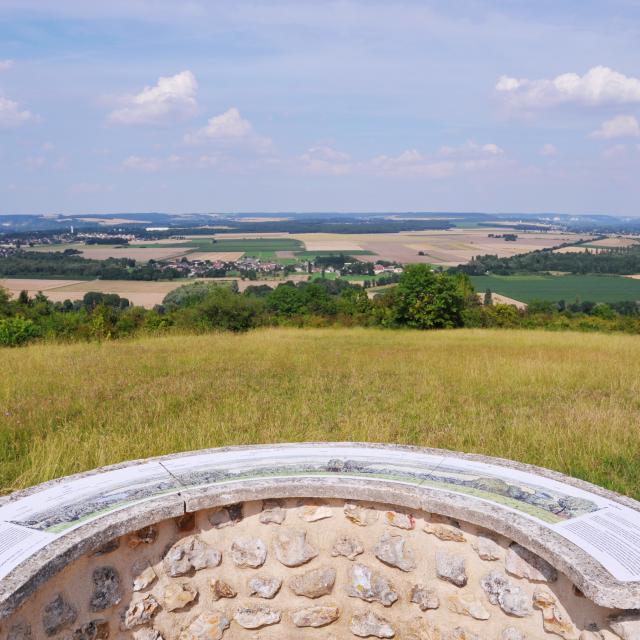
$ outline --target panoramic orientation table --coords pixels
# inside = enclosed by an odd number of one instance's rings
[[[221,448],[134,461],[48,482],[10,495],[0,503],[0,618],[5,617],[50,577],[78,557],[114,537],[162,519],[205,508],[245,500],[287,496],[328,497],[385,502],[459,518],[505,535],[540,555],[567,575],[586,595],[599,605],[627,609],[640,608],[640,503],[579,480],[548,470],[501,459],[422,448],[358,443],[303,443]]]

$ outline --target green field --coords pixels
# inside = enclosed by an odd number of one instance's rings
[[[640,300],[640,281],[620,276],[576,275],[557,276],[537,275],[524,275],[504,276],[492,275],[490,276],[472,276],[471,280],[477,292],[484,292],[488,287],[493,292],[527,303],[536,300],[559,301],[572,302],[576,300],[596,302],[616,302],[630,300]]]
[[[640,388],[640,342],[636,336],[507,330],[398,331],[355,328],[351,329],[265,329],[242,334],[179,335],[98,343],[42,344],[0,351],[4,376],[0,376],[0,491],[6,492],[54,477],[128,459],[222,445],[290,441],[378,441],[439,447],[501,456],[546,466],[640,497]]]
[[[197,238],[198,239],[177,240],[173,243],[146,243],[131,245],[136,248],[180,248],[189,249],[200,252],[242,252],[250,256],[256,256],[260,253],[275,256],[275,251],[304,251],[304,244],[299,240],[287,238],[232,239],[227,239]]]
[[[302,259],[314,259],[318,257],[337,256],[342,255],[347,256],[370,255],[375,255],[372,251],[364,250],[328,251],[325,250],[321,251],[297,251],[296,256]]]

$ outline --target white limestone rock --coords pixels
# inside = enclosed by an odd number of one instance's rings
[[[409,548],[404,537],[400,535],[394,535],[388,532],[385,532],[374,547],[374,555],[382,562],[406,572],[413,571],[416,567],[415,553]]]
[[[265,500],[262,504],[262,510],[259,516],[259,521],[264,524],[274,524],[281,525],[286,518],[286,510],[282,507],[282,503],[277,500]]]
[[[313,599],[329,594],[332,590],[336,579],[336,570],[332,567],[321,567],[292,577],[289,581],[289,587],[294,594]]]
[[[164,588],[163,601],[163,607],[168,611],[175,611],[184,608],[195,600],[198,595],[198,591],[188,583],[170,583]]]
[[[249,595],[259,597],[265,599],[273,599],[280,589],[282,584],[281,578],[259,575],[251,578],[248,582]]]
[[[456,593],[447,598],[449,610],[456,613],[469,616],[477,620],[489,620],[490,614],[484,606],[481,600],[471,593],[464,593],[462,594]]]
[[[557,581],[558,575],[556,569],[546,561],[534,553],[516,543],[512,543],[507,550],[505,561],[505,567],[507,572],[518,577],[539,582],[553,582]]]
[[[392,605],[398,599],[398,595],[391,584],[385,576],[360,563],[356,563],[352,566],[349,577],[350,578],[346,593],[351,597],[356,597],[369,602],[378,602],[387,607]]]
[[[360,554],[364,553],[364,547],[359,539],[345,535],[342,535],[336,539],[331,550],[331,554],[333,557],[342,556],[352,561]]]
[[[443,552],[436,552],[436,574],[441,579],[449,582],[458,587],[464,587],[467,583],[468,578],[466,572],[466,564],[464,556],[457,554],[451,554]]]
[[[131,604],[125,613],[123,621],[124,630],[130,630],[142,625],[150,623],[157,613],[160,607],[158,602],[153,595],[149,594],[147,596]]]
[[[306,541],[306,533],[304,530],[286,529],[277,533],[274,539],[274,549],[276,557],[282,564],[288,567],[296,567],[306,563],[318,555],[318,551]]]
[[[259,538],[242,537],[234,540],[231,546],[231,556],[232,560],[236,566],[245,568],[247,567],[254,568],[258,568],[264,564],[267,556],[267,547],[263,540]]]
[[[360,637],[393,638],[395,635],[395,631],[389,620],[378,615],[371,611],[367,611],[366,613],[353,615],[350,622],[350,629],[353,634]]]
[[[163,564],[166,574],[172,577],[177,577],[189,573],[192,569],[196,571],[206,568],[217,567],[220,563],[222,558],[221,553],[211,547],[205,543],[196,536],[191,536],[180,540],[173,545],[167,552],[163,560]]]
[[[531,602],[531,598],[518,586],[514,584],[503,574],[497,571],[492,571],[484,575],[480,583],[482,588],[485,592],[491,604],[498,604],[506,614],[518,617],[527,617],[532,613]]]
[[[255,629],[279,623],[281,619],[281,611],[260,605],[238,608],[234,615],[234,620],[242,627],[248,629]]]
[[[411,589],[409,596],[411,602],[417,604],[421,611],[426,611],[430,609],[437,609],[440,605],[439,597],[435,589],[430,588],[416,583]]]
[[[310,627],[314,628],[323,627],[330,624],[338,619],[340,614],[338,606],[328,605],[323,606],[314,606],[295,610],[291,614],[292,621],[296,627]]]
[[[221,640],[225,631],[231,625],[225,614],[219,611],[208,611],[199,615],[187,628],[183,630],[179,637],[179,640]]]

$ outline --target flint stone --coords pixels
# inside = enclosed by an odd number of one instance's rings
[[[302,530],[289,529],[278,532],[275,537],[274,543],[274,547],[276,558],[284,565],[288,567],[296,567],[306,563],[318,555],[318,551],[306,541],[306,532]]]
[[[441,579],[450,582],[458,587],[464,587],[467,583],[466,565],[464,557],[462,555],[443,553],[445,552],[436,552],[436,574]]]
[[[289,587],[296,595],[303,596],[314,599],[331,593],[336,579],[336,570],[331,567],[324,567],[315,569],[299,575],[293,576],[289,581]]]
[[[384,519],[386,523],[398,528],[409,530],[414,529],[415,523],[413,515],[390,510],[385,512],[384,513]]]
[[[526,640],[526,637],[524,633],[512,626],[504,628],[501,633],[500,640]]]
[[[173,611],[184,608],[195,600],[198,594],[197,589],[186,583],[171,583],[165,587],[163,599],[164,608],[169,611]]]
[[[239,567],[245,567],[258,568],[265,562],[267,555],[267,548],[262,539],[258,538],[242,537],[233,541],[231,548],[231,556],[234,563]]]
[[[364,552],[364,548],[361,542],[356,538],[350,537],[346,535],[342,535],[335,541],[330,554],[334,557],[341,556],[345,557],[353,561],[356,557]]]
[[[340,612],[338,606],[315,606],[296,610],[292,612],[291,619],[296,627],[322,627],[330,624],[339,618]]]
[[[265,500],[262,504],[262,511],[259,517],[259,521],[264,524],[282,524],[286,517],[286,511],[282,506],[281,502],[276,500]]]
[[[281,619],[281,611],[263,606],[251,606],[237,609],[234,615],[234,620],[241,626],[247,629],[255,629],[279,623]]]
[[[155,525],[151,525],[138,530],[130,535],[128,542],[128,546],[133,549],[134,549],[143,544],[153,544],[156,540],[158,536],[158,530]]]
[[[436,590],[428,588],[422,585],[414,585],[410,592],[410,602],[417,604],[421,611],[426,611],[430,609],[436,609],[440,606],[440,602]]]
[[[221,640],[225,631],[230,625],[229,621],[222,612],[216,611],[208,611],[201,614],[185,629],[181,633],[178,640]]]
[[[428,523],[423,526],[423,531],[427,533],[436,536],[439,540],[447,541],[464,542],[466,539],[462,531],[452,526],[438,523]]]
[[[333,511],[328,505],[305,505],[298,514],[299,518],[307,522],[314,522],[333,517]]]
[[[496,571],[491,571],[482,578],[480,583],[482,588],[486,593],[491,604],[498,604],[505,613],[517,617],[528,617],[532,612],[530,599],[522,589],[513,583],[504,575]]]
[[[208,518],[211,525],[218,529],[234,525],[242,521],[243,517],[242,508],[242,504],[238,503],[217,509],[209,514]]]
[[[448,597],[449,610],[456,613],[469,616],[477,620],[487,620],[490,618],[490,614],[485,608],[480,600],[473,594],[468,593],[466,594],[454,594]]]
[[[249,595],[259,597],[265,599],[273,599],[280,589],[282,584],[282,580],[276,577],[262,576],[255,576],[248,581]]]
[[[502,548],[492,539],[482,535],[478,535],[476,539],[472,541],[471,545],[473,550],[475,551],[482,560],[491,561],[499,560],[502,556]]]
[[[132,590],[136,592],[143,590],[147,588],[156,580],[157,576],[152,566],[147,565],[135,578],[133,584]]]
[[[368,602],[378,602],[388,607],[392,605],[398,598],[398,596],[390,582],[384,576],[361,564],[355,563],[351,569],[350,574],[350,580],[347,590],[348,596],[359,598]]]
[[[346,518],[358,526],[366,526],[371,524],[377,520],[378,515],[377,511],[368,508],[356,503],[346,503],[343,510]]]
[[[117,604],[121,601],[122,596],[120,584],[120,577],[118,572],[114,567],[106,566],[96,568],[92,574],[92,579],[94,586],[94,591],[91,597],[89,607],[92,612],[97,612],[102,611]]]
[[[109,636],[109,622],[103,619],[97,619],[89,622],[81,627],[76,629],[71,636],[71,640],[106,640]]]
[[[152,628],[147,627],[136,630],[132,633],[134,640],[164,640],[164,639],[160,632]]]
[[[75,622],[77,618],[77,610],[63,598],[62,594],[58,594],[44,609],[42,621],[44,630],[47,636],[52,636]]]
[[[210,583],[212,598],[215,602],[223,598],[234,598],[238,593],[227,583],[221,580],[217,579],[212,579]]]
[[[153,595],[149,594],[142,599],[130,605],[125,614],[123,623],[125,630],[130,630],[136,627],[150,622],[158,611],[160,605]]]
[[[540,590],[535,592],[533,596],[533,606],[541,610],[543,619],[543,626],[546,631],[560,636],[568,640],[577,640],[579,635],[578,631],[571,621],[566,616],[559,607],[556,598],[551,594],[545,591]]]
[[[219,565],[221,561],[221,554],[200,540],[197,536],[193,536],[177,541],[167,552],[163,561],[163,565],[167,574],[172,577],[177,577],[189,573],[191,569],[198,570],[209,567],[215,567]]]
[[[7,640],[32,640],[32,632],[31,627],[28,623],[24,621],[20,621],[12,625],[8,631]]]
[[[505,560],[505,567],[507,572],[518,577],[527,579],[532,581],[547,582],[556,582],[558,575],[556,569],[546,561],[529,550],[514,542],[508,548]]]
[[[415,555],[413,551],[407,547],[405,539],[399,535],[395,535],[385,532],[374,548],[374,555],[382,562],[406,572],[414,570],[416,566]]]
[[[624,640],[640,640],[640,613],[628,613],[609,618],[609,623],[612,630]]]
[[[352,616],[350,623],[350,629],[353,634],[359,637],[368,637],[373,636],[379,638],[393,638],[395,635],[395,631],[388,620],[369,611],[365,613]]]

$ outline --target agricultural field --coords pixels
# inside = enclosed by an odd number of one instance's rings
[[[533,275],[489,276],[471,276],[471,280],[477,292],[484,292],[488,287],[493,292],[526,303],[536,300],[559,301],[572,302],[576,300],[596,302],[615,302],[631,300],[640,300],[640,281],[623,276],[589,275]]]
[[[640,430],[629,427],[640,421],[640,343],[636,336],[505,330],[400,331],[361,329],[264,329],[242,334],[179,335],[98,343],[42,344],[2,351],[3,369],[12,375],[0,376],[0,493],[56,477],[127,459],[233,444],[292,441],[378,441],[448,448],[505,457],[549,467],[640,498]]]

